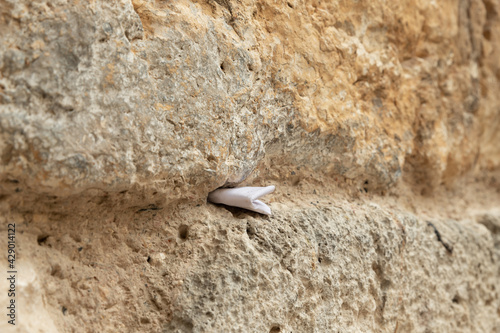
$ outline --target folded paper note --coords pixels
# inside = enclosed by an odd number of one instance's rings
[[[266,187],[250,187],[228,188],[223,188],[212,191],[208,196],[208,200],[213,203],[223,204],[243,208],[267,215],[271,215],[271,209],[264,203],[258,199],[267,194],[274,192],[276,186],[268,186]]]

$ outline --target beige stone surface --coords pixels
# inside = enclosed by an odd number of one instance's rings
[[[19,270],[19,332],[452,332],[500,332],[500,61],[500,2],[491,0],[320,1],[186,0],[46,1],[0,0],[0,233],[0,249],[6,249],[7,223],[16,222]],[[207,194],[219,186],[277,185],[277,192],[266,199],[275,214],[270,217],[206,203]],[[0,294],[1,305],[8,301],[5,292]],[[1,332],[10,328],[2,321]]]
[[[27,191],[73,193],[92,188],[115,192],[134,186],[158,191],[171,198],[204,197],[209,190],[252,177],[265,160],[280,160],[280,164],[308,167],[314,171],[344,177],[360,185],[367,181],[371,189],[385,190],[397,182],[406,168],[406,175],[428,190],[444,182],[449,183],[475,166],[494,169],[499,165],[498,74],[498,2],[478,1],[423,1],[388,4],[381,2],[237,2],[141,1],[129,2],[3,1],[2,8],[1,106],[2,180],[21,180]]]
[[[30,263],[38,281],[35,290],[21,290],[22,296],[42,305],[33,309],[20,307],[18,332],[33,332],[31,317],[39,316],[40,332],[376,332],[498,332],[500,327],[500,301],[498,285],[500,270],[500,210],[483,210],[489,196],[499,196],[495,191],[475,193],[484,203],[469,205],[467,212],[428,212],[424,202],[417,202],[419,209],[412,212],[405,202],[398,199],[363,197],[353,200],[313,183],[305,182],[298,185],[285,184],[267,201],[275,213],[271,217],[208,204],[183,203],[175,207],[119,206],[112,200],[84,203],[84,211],[74,211],[79,201],[63,201],[58,212],[46,211],[38,207],[20,214],[4,216],[6,220],[16,221],[19,229],[17,240],[21,251],[18,261]],[[449,201],[461,203],[462,192]],[[23,275],[29,271],[19,268]]]

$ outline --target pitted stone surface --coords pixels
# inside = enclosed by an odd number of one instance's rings
[[[0,0],[0,234],[5,235],[8,223],[16,223],[19,270],[19,332],[269,332],[500,332],[500,231],[500,97],[500,3],[490,0],[323,1],[213,0],[52,1]],[[265,199],[275,214],[270,217],[206,203],[207,193],[223,185],[277,186],[277,192]],[[0,248],[7,249],[7,238],[0,235]],[[8,302],[6,293],[0,293],[0,305]],[[2,320],[0,331],[13,329]]]
[[[263,1],[227,2],[182,1],[162,2],[136,0],[115,2],[2,1],[2,45],[0,90],[2,180],[19,180],[25,188],[36,192],[70,194],[93,188],[114,192],[137,187],[159,191],[173,199],[200,198],[221,185],[249,180],[270,160],[279,160],[280,164],[301,166],[326,175],[342,177],[359,185],[368,183],[370,189],[385,191],[401,179],[403,169],[408,180],[426,189],[452,182],[475,165],[492,169],[498,166],[498,119],[497,49],[498,7],[497,2],[465,1],[445,3],[408,1],[404,4],[366,3],[267,2]]]

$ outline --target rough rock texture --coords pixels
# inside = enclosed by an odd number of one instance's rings
[[[32,258],[20,257],[19,262],[29,261],[36,274],[29,277],[42,288],[26,295],[43,295],[46,303],[32,312],[28,311],[19,319],[23,325],[30,325],[29,315],[44,314],[39,320],[48,333],[52,320],[59,332],[381,332],[500,332],[499,308],[500,212],[476,213],[477,218],[459,221],[443,218],[427,220],[394,208],[383,208],[375,203],[346,201],[331,193],[318,191],[318,195],[307,195],[307,185],[281,189],[299,192],[308,202],[288,197],[285,192],[277,193],[271,205],[275,213],[270,219],[255,213],[226,210],[216,206],[180,205],[178,209],[108,211],[111,204],[86,204],[95,213],[90,215],[37,213],[11,217],[25,233],[17,237],[23,253]]]
[[[169,1],[139,0],[56,1],[0,0],[0,231],[6,235],[7,223],[17,223],[20,313],[18,331],[69,332],[335,332],[384,331],[397,332],[500,332],[500,68],[500,2],[492,0],[318,1],[189,0]],[[216,187],[240,185],[276,185],[279,191],[268,199],[275,215],[270,217],[207,204],[206,195]],[[6,249],[6,237],[0,236],[0,248]],[[1,305],[8,301],[2,292]]]
[[[402,2],[317,2],[143,1],[89,2],[43,1],[3,1],[2,5],[0,79],[2,154],[2,179],[18,179],[29,191],[75,193],[92,187],[112,192],[143,184],[172,198],[205,197],[210,189],[244,180],[267,159],[344,177],[383,191],[396,183],[406,168],[409,177],[430,188],[455,178],[476,165],[494,169],[499,166],[498,147],[500,128],[498,113],[499,67],[498,3],[494,1]]]

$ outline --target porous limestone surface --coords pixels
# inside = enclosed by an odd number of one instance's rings
[[[492,0],[317,1],[313,0],[113,0],[0,0],[0,249],[7,249],[7,225],[15,222],[18,270],[18,327],[0,321],[1,332],[388,332],[500,332],[500,94],[500,2]],[[206,203],[208,193],[221,186],[277,186],[277,192],[265,199],[274,213],[270,217]],[[0,308],[9,301],[6,292],[0,292]],[[1,278],[0,290],[8,289],[7,280]],[[7,251],[0,250],[2,262],[7,263]]]
[[[499,67],[499,2],[490,0],[422,1],[241,1],[185,0],[55,1],[1,0],[0,121],[1,180],[5,191],[10,180],[20,181],[24,190],[39,193],[73,194],[90,189],[118,192],[134,186],[150,192],[157,191],[172,199],[204,198],[208,192],[227,183],[237,183],[260,176],[258,170],[273,161],[273,166],[292,165],[343,178],[382,192],[399,182],[403,173],[426,191],[444,182],[448,184],[475,167],[494,169],[500,165],[498,144],[500,130]]]
[[[359,332],[500,332],[499,274],[500,270],[500,211],[475,212],[470,219],[420,218],[410,213],[365,200],[346,200],[323,193],[316,195],[302,191],[302,199],[289,198],[289,188],[280,191],[269,201],[275,215],[268,217],[256,213],[209,204],[181,204],[174,209],[167,207],[129,207],[118,212],[107,208],[108,204],[87,203],[90,214],[28,213],[4,216],[18,225],[19,261],[33,265],[28,278],[36,282],[30,290],[21,290],[23,305],[20,309],[18,332]],[[40,330],[31,329],[36,314]],[[5,333],[9,327],[2,320],[0,326]],[[26,279],[27,270],[20,268],[22,278]],[[24,306],[37,303],[36,310]],[[4,249],[5,241],[2,237],[0,243]],[[7,296],[1,292],[0,301]]]

